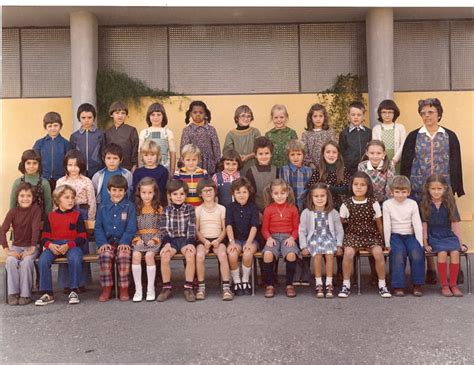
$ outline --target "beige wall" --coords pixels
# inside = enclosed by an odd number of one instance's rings
[[[64,124],[62,135],[69,139],[72,124],[71,99],[67,98],[53,99],[10,99],[2,100],[2,120],[1,157],[0,166],[1,176],[0,217],[4,217],[8,207],[8,199],[11,183],[19,174],[17,167],[22,151],[32,147],[34,141],[45,134],[42,124],[42,118],[46,112],[54,110],[61,114]],[[212,124],[216,127],[221,143],[223,143],[227,132],[234,127],[233,116],[236,107],[242,104],[247,104],[253,109],[255,119],[253,125],[263,133],[272,128],[269,114],[271,106],[277,103],[286,105],[290,116],[289,126],[297,131],[299,137],[305,126],[306,113],[311,104],[318,101],[314,94],[277,94],[273,95],[242,95],[194,96],[190,98],[174,97],[164,104],[168,114],[169,126],[175,133],[178,143],[184,123],[184,115],[191,100],[203,100],[212,112]],[[474,232],[472,218],[474,206],[472,202],[474,182],[472,148],[474,128],[474,91],[456,92],[411,92],[395,93],[395,100],[402,111],[399,120],[409,131],[421,126],[421,119],[417,112],[417,101],[422,98],[437,97],[441,100],[444,110],[442,125],[455,131],[460,140],[462,150],[465,196],[459,199],[458,203],[462,218],[463,233],[468,241]],[[153,100],[144,97],[141,110],[130,110],[129,123],[136,127],[139,131],[146,127],[145,118],[146,108]]]

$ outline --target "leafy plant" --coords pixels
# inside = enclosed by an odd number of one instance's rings
[[[130,103],[139,110],[141,109],[141,97],[150,97],[155,98],[158,102],[162,102],[170,97],[178,94],[168,91],[150,88],[142,81],[131,77],[124,73],[113,71],[98,71],[96,85],[97,105],[98,113],[97,118],[99,126],[104,129],[109,119],[108,110],[111,104],[115,101],[120,100],[126,103]]]
[[[334,84],[333,87],[317,94],[321,102],[326,108],[330,117],[330,123],[336,134],[338,137],[340,132],[347,126],[347,113],[349,104],[354,101],[360,101],[365,104],[365,100],[361,91],[361,84],[359,76],[349,73],[347,74],[342,74],[338,75]]]

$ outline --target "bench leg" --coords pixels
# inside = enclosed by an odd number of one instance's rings
[[[114,277],[114,285],[115,295],[115,299],[118,299],[118,276],[116,260],[115,259],[113,263]]]
[[[358,295],[361,295],[361,264],[360,255],[356,255],[356,263],[357,281],[357,285]]]
[[[467,280],[468,294],[471,294],[471,274],[470,261],[470,257],[467,253],[465,256],[466,262]]]
[[[4,303],[7,304],[8,304],[8,298],[7,300],[8,294],[8,276],[6,267],[5,266],[4,281]]]
[[[252,292],[252,296],[256,295],[255,294],[255,285],[256,267],[256,259],[254,256],[252,260],[251,271],[251,278]]]

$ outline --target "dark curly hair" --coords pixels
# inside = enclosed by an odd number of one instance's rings
[[[198,107],[202,107],[204,110],[204,114],[205,114],[204,118],[205,122],[210,123],[211,121],[211,113],[206,104],[202,101],[192,101],[185,115],[185,123],[189,125],[190,120],[190,116],[193,108],[197,106]]]

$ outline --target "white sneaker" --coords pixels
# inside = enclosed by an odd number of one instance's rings
[[[379,288],[379,294],[382,296],[380,297],[387,298],[391,298],[392,296],[390,292],[386,286]]]
[[[149,290],[148,292],[147,290],[146,301],[154,301],[156,296],[155,291],[156,290]]]
[[[36,306],[46,306],[46,305],[54,303],[54,297],[49,295],[49,294],[44,293],[40,298],[41,299],[36,300],[35,303]]]
[[[80,303],[80,300],[78,295],[75,291],[71,291],[68,297],[69,301],[69,304],[76,304]]]
[[[135,302],[141,302],[143,298],[143,293],[141,292],[136,291],[133,297],[132,301]]]

